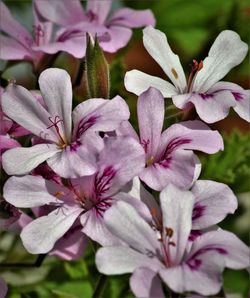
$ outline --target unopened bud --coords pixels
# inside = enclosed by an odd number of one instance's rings
[[[109,66],[106,60],[103,52],[99,44],[97,36],[96,36],[94,41],[87,33],[87,38],[86,61],[87,81],[89,96],[91,98],[109,98],[109,91],[110,87],[109,76]]]

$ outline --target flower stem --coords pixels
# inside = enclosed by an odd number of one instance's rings
[[[20,268],[27,267],[25,268],[29,267],[27,268],[39,267],[41,266],[44,260],[47,255],[48,254],[39,254],[35,262],[33,263],[6,263],[0,264],[0,268]]]
[[[106,285],[107,277],[106,275],[101,274],[98,281],[94,292],[92,298],[101,298],[102,296],[102,294]]]

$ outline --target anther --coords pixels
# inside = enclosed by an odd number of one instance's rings
[[[176,79],[178,79],[178,75],[177,71],[173,68],[172,67],[171,71],[175,78]]]
[[[64,192],[60,191],[59,191],[55,193],[54,192],[54,196],[58,198],[62,196],[63,194],[64,196]]]
[[[165,229],[166,235],[167,237],[171,238],[173,235],[173,230],[170,228],[166,227]]]

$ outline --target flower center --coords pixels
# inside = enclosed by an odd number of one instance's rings
[[[170,239],[172,238],[174,233],[173,229],[169,227],[166,227],[161,230],[161,235],[159,239],[159,240],[162,244],[162,250],[164,265],[165,263],[166,267],[171,267],[172,265],[170,253],[170,248],[172,247],[176,247],[176,243]]]
[[[199,63],[194,59],[191,65],[191,72],[188,79],[187,90],[188,93],[192,91],[193,86],[195,79],[196,76],[199,70],[200,71],[203,67],[203,63],[202,59]]]
[[[53,124],[49,126],[48,125],[47,129],[53,128],[54,127],[58,136],[59,140],[59,143],[56,145],[60,146],[58,147],[62,149],[64,148],[68,145],[67,142],[66,142],[61,134],[58,123],[63,122],[63,120],[61,120],[59,116],[55,116],[54,120],[52,117],[47,118],[49,119],[49,121]]]

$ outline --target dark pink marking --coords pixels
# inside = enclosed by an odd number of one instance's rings
[[[97,217],[103,217],[104,212],[111,207],[112,203],[112,198],[108,197],[106,198],[104,198],[98,201],[92,208],[94,208],[95,213]]]
[[[86,33],[84,33],[80,30],[78,29],[74,29],[72,30],[68,30],[66,31],[61,35],[60,36],[58,39],[59,42],[63,42],[69,39],[75,37],[82,36]]]
[[[204,212],[206,208],[207,207],[198,203],[196,203],[193,210],[192,219],[193,221],[202,216],[203,216]]]
[[[148,151],[148,147],[150,143],[150,141],[148,138],[147,140],[143,139],[141,142],[141,144],[143,147],[146,154]]]
[[[70,144],[70,151],[72,152],[76,152],[81,145],[81,142],[79,140],[75,141],[75,142]]]
[[[237,92],[232,92],[233,95],[236,101],[239,101],[243,99],[244,97],[245,96],[241,93]]]
[[[202,232],[198,230],[192,230],[190,234],[188,239],[189,241],[193,241],[198,237],[203,234],[202,233]]]
[[[193,259],[189,261],[188,260],[187,264],[192,271],[195,271],[199,269],[202,263],[203,262],[199,259]]]
[[[88,21],[93,22],[94,21],[98,21],[98,15],[93,12],[92,10],[88,10],[88,11],[86,15],[88,19]]]
[[[98,173],[96,174],[94,184],[96,196],[97,198],[101,196],[103,194],[110,188],[111,182],[114,177],[116,173],[116,172],[112,166],[109,166],[105,168],[102,174]]]
[[[214,96],[212,93],[210,94],[199,93],[200,97],[204,100],[212,99]]]
[[[101,117],[99,116],[92,116],[87,119],[85,118],[81,119],[81,121],[79,122],[76,134],[76,139],[80,138],[81,135],[92,126],[96,123],[97,119]]]
[[[168,168],[171,162],[172,158],[171,154],[172,154],[174,150],[175,150],[182,145],[191,143],[192,141],[191,139],[178,137],[173,139],[168,143],[168,144],[165,150],[162,155],[161,155],[159,164],[164,167],[167,168]]]

